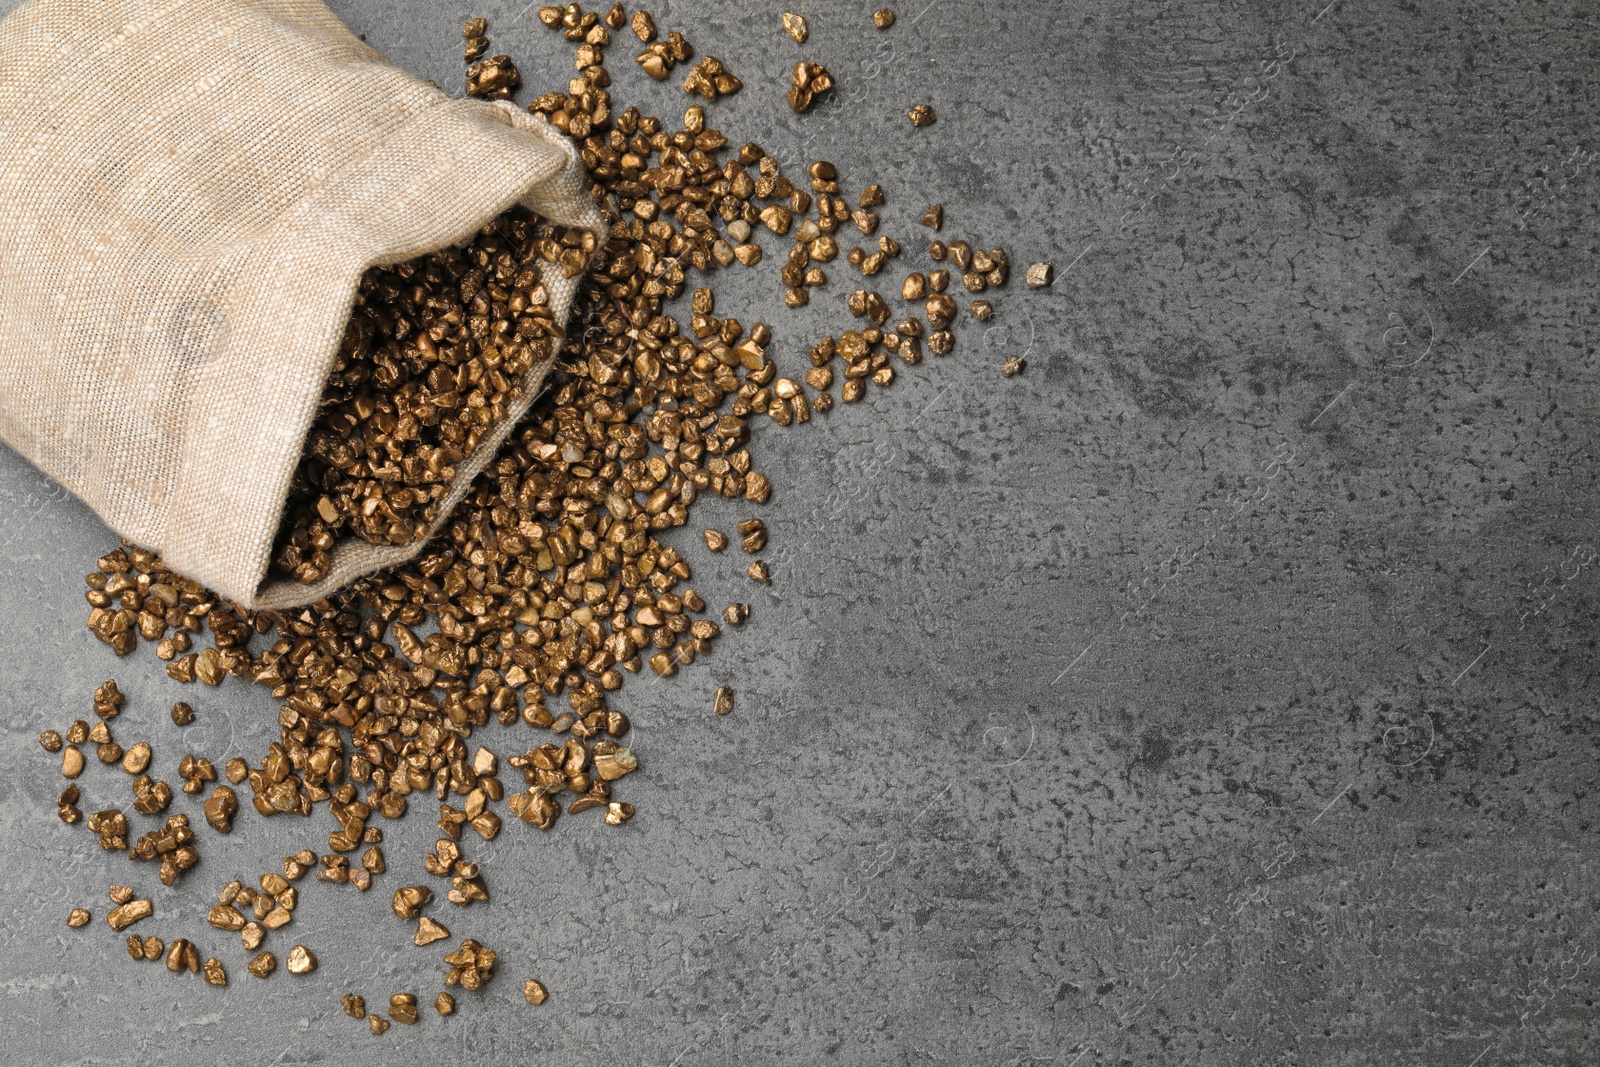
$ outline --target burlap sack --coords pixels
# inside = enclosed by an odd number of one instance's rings
[[[352,538],[335,548],[331,573],[316,587],[264,579],[290,481],[363,271],[457,243],[516,202],[563,224],[601,227],[570,144],[543,121],[511,105],[455,99],[392,66],[347,30],[318,0],[35,0],[0,22],[0,437],[79,496],[125,537],[160,552],[170,566],[248,607],[280,607],[312,601],[373,570],[407,560],[420,546],[378,547]],[[511,419],[464,465],[445,507],[452,508],[511,427]],[[557,321],[564,321],[574,287],[552,269],[547,277]],[[528,398],[547,368],[531,371]]]

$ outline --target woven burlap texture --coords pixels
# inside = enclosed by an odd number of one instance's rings
[[[458,243],[518,201],[552,221],[603,230],[571,144],[543,121],[509,104],[455,99],[387,63],[318,2],[306,0],[33,0],[0,23],[0,437],[76,494],[126,539],[160,552],[169,566],[248,608],[280,608],[317,600],[368,572],[403,562],[421,545],[389,547],[348,539],[335,548],[331,574],[314,587],[267,579],[267,567],[290,482],[364,270]],[[443,514],[455,504],[525,410],[547,368],[530,371],[526,399],[460,470]],[[557,319],[563,323],[576,285],[551,269],[546,280]]]

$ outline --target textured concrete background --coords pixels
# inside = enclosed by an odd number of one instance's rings
[[[1595,1062],[1597,946],[1594,469],[1597,41],[1594,10],[1576,2],[1154,3],[1126,13],[1099,4],[910,2],[888,34],[871,30],[867,4],[802,3],[814,36],[802,49],[778,29],[779,5],[676,1],[654,10],[745,78],[745,91],[710,110],[734,141],[756,138],[791,168],[830,157],[852,187],[883,181],[888,232],[921,241],[913,220],[931,200],[948,205],[947,233],[1005,245],[1014,264],[1054,260],[1054,290],[1004,292],[994,322],[861,405],[758,441],[778,491],[768,509],[778,583],[753,591],[733,555],[690,553],[707,594],[755,601],[755,618],[681,678],[632,682],[623,692],[646,771],[627,783],[641,814],[620,832],[575,817],[547,836],[510,827],[484,859],[495,901],[444,921],[502,951],[501,976],[453,1017],[372,1037],[337,1009],[341,993],[435,992],[440,953],[410,948],[379,890],[363,898],[311,885],[293,931],[323,959],[314,977],[247,978],[238,946],[202,926],[208,892],[321,838],[325,824],[249,818],[173,893],[136,868],[160,909],[144,926],[219,953],[235,976],[225,992],[130,961],[103,925],[103,886],[131,869],[52,817],[60,780],[33,735],[87,713],[92,687],[114,674],[130,696],[119,737],[149,736],[166,771],[182,751],[257,754],[275,733],[271,699],[238,683],[196,693],[167,680],[151,656],[118,662],[82,628],[81,576],[114,539],[90,514],[8,452],[0,460],[0,533],[8,574],[0,614],[0,980],[7,1063],[413,1063],[460,1053],[489,1064],[1300,1064],[1527,1065]],[[401,65],[460,91],[458,19],[482,13],[537,93],[570,76],[570,48],[517,4],[345,3],[335,9]],[[780,366],[802,369],[804,343],[841,321],[844,284],[797,316],[781,309],[772,262],[719,283],[719,311],[775,323]],[[787,66],[802,55],[826,62],[842,83],[837,102],[797,118],[780,101]],[[617,100],[676,116],[683,94],[648,81],[613,48]],[[391,833],[391,870],[410,870],[433,833],[420,816]],[[198,722],[180,733],[163,716],[179,695],[196,704]],[[738,711],[721,721],[708,712],[716,684],[738,689]],[[529,974],[554,992],[542,1009],[520,1002]],[[903,112],[926,100],[938,125],[913,132]],[[66,907],[93,907],[94,926],[69,932]],[[1025,352],[1028,373],[1002,381],[997,364]],[[739,514],[713,501],[700,516],[727,525]],[[90,798],[117,775],[87,773]]]

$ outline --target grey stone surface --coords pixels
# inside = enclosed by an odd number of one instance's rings
[[[942,199],[947,230],[1057,265],[1053,289],[1004,291],[994,321],[860,405],[757,441],[778,490],[767,510],[778,582],[754,591],[733,555],[692,554],[707,595],[754,600],[753,620],[680,678],[625,687],[645,771],[627,784],[641,814],[618,833],[574,817],[547,835],[510,829],[483,856],[496,900],[444,921],[502,951],[501,976],[456,1015],[374,1038],[338,1012],[340,994],[438,989],[440,953],[411,948],[379,888],[363,899],[311,886],[293,931],[323,959],[314,977],[248,978],[241,950],[201,922],[210,890],[321,838],[325,823],[248,819],[174,892],[133,871],[158,902],[155,933],[192,936],[234,973],[223,992],[130,961],[103,923],[105,886],[130,868],[51,815],[61,781],[33,735],[86,713],[92,687],[114,674],[131,696],[119,736],[152,739],[164,770],[184,751],[257,754],[275,733],[273,701],[237,683],[196,693],[169,681],[148,654],[119,663],[82,628],[81,575],[114,540],[91,514],[8,452],[0,458],[0,535],[8,575],[0,611],[0,998],[7,1064],[414,1062],[466,1053],[484,1064],[1512,1064],[1594,1063],[1597,948],[1594,449],[1597,202],[1595,12],[1579,4],[1169,3],[1133,6],[912,1],[889,33],[875,33],[865,4],[802,3],[814,36],[802,49],[777,28],[778,5],[678,1],[655,11],[745,78],[746,90],[710,110],[733,139],[757,139],[790,167],[831,157],[852,186],[884,181],[886,227],[921,258],[920,210]],[[335,9],[400,64],[459,92],[458,19],[483,13],[536,92],[566,81],[570,49],[516,3],[345,3]],[[842,320],[843,269],[824,308],[781,309],[772,262],[719,285],[719,310],[776,324],[780,364],[801,369],[804,343]],[[839,100],[799,118],[781,105],[786,66],[806,55],[839,75]],[[613,48],[617,99],[675,116],[685,99],[622,62]],[[420,815],[391,831],[391,868],[404,871],[433,836]],[[180,695],[196,704],[197,723],[180,733],[163,716]],[[91,798],[126,785],[95,767],[82,782]],[[739,690],[732,717],[708,712],[719,683]],[[1027,354],[1027,374],[1003,381],[996,368],[1005,353]],[[554,993],[541,1009],[520,1002],[529,974]],[[939,124],[915,132],[904,109],[926,100]],[[95,910],[87,930],[63,926],[72,905]],[[716,501],[703,517],[727,525],[743,513]]]

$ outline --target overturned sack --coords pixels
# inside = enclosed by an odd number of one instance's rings
[[[195,4],[166,0],[34,0],[0,23],[0,339],[0,438],[84,500],[124,537],[161,553],[168,565],[248,608],[280,608],[319,599],[366,573],[410,559],[424,542],[382,546],[351,537],[335,545],[328,574],[312,585],[267,578],[291,480],[365,271],[463,241],[515,204],[562,225],[603,229],[570,143],[542,120],[506,103],[456,99],[398,69],[350,33],[319,1],[287,0]],[[455,472],[433,528],[442,522],[531,402],[555,352],[535,362],[507,416]],[[555,323],[564,323],[577,281],[552,270],[545,284]]]

